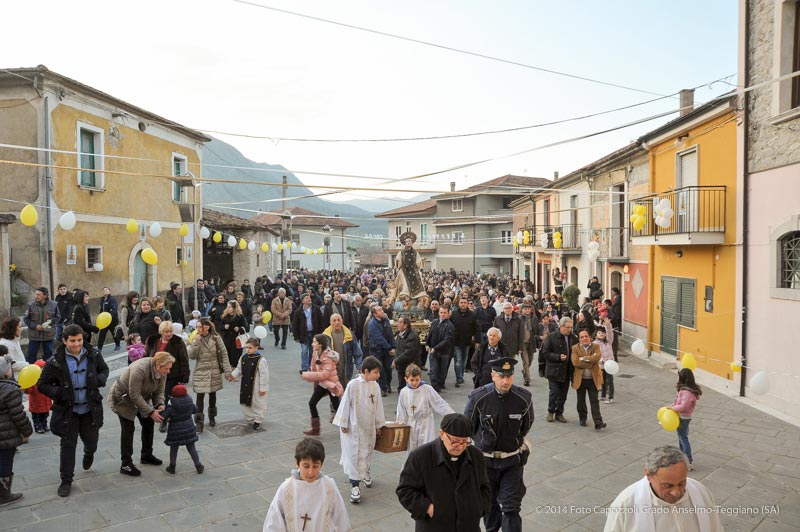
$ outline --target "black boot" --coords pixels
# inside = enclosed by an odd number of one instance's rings
[[[215,418],[217,414],[217,407],[209,407],[208,413],[209,421],[209,426],[214,427],[216,426]]]
[[[13,475],[6,477],[0,477],[0,505],[8,504],[16,501],[22,498],[24,496],[20,493],[12,493],[11,489],[13,481]]]
[[[194,419],[196,431],[198,433],[202,433],[204,429],[204,414],[202,413],[197,413],[199,414],[194,414]]]

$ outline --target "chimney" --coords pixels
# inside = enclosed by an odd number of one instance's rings
[[[678,116],[683,116],[693,111],[694,109],[694,89],[684,89],[679,92],[680,108],[680,115]]]
[[[451,192],[455,192],[455,187],[456,183],[454,182],[450,182],[450,190]]]
[[[554,171],[553,174],[553,179],[556,180],[559,178],[559,173],[558,171]]]

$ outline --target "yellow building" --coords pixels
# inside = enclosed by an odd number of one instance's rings
[[[132,289],[150,295],[166,290],[173,281],[191,284],[202,273],[202,252],[198,254],[200,187],[194,186],[201,175],[201,148],[209,137],[42,67],[0,70],[0,143],[11,146],[0,148],[0,180],[4,192],[0,196],[0,211],[18,213],[25,202],[35,205],[40,217],[32,228],[16,223],[9,227],[12,261],[25,285],[57,287],[58,282],[88,290],[92,297],[99,296],[104,286],[110,287],[113,294],[122,295]],[[59,220],[66,211],[74,212],[77,223],[71,231],[60,227]],[[147,265],[142,259],[142,250],[152,248],[158,255],[157,265]],[[131,234],[125,230],[129,218],[138,221],[137,231]],[[185,222],[190,233],[183,238],[178,231]],[[162,228],[157,238],[151,233],[156,221]]]
[[[647,342],[650,350],[681,356],[690,352],[696,357],[698,368],[730,380],[730,364],[733,360],[734,340],[739,313],[735,308],[737,198],[736,179],[736,127],[735,98],[724,97],[709,102],[649,133],[641,138],[642,146],[649,151],[650,194],[631,198],[629,216],[638,204],[644,209],[644,224],[641,229],[631,228],[632,245],[649,245],[649,299]],[[658,205],[668,199],[672,215],[657,221]]]

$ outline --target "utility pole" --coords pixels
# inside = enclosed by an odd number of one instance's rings
[[[286,209],[287,183],[287,178],[284,174],[282,177],[282,192],[281,215],[281,238],[282,242],[286,242],[290,239],[286,239],[286,215],[285,217]],[[286,268],[286,254],[282,251],[280,252],[281,262],[281,273],[285,276]]]

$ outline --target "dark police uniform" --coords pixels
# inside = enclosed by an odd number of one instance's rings
[[[475,446],[484,453],[488,475],[492,491],[491,509],[484,519],[486,532],[496,532],[502,528],[503,532],[521,532],[522,526],[520,514],[521,502],[526,492],[523,480],[523,469],[530,453],[530,444],[524,440],[534,420],[531,393],[526,389],[513,385],[507,394],[499,394],[494,382],[471,391],[464,413],[472,424]],[[506,357],[491,361],[492,371],[504,376],[513,375],[515,359]]]

